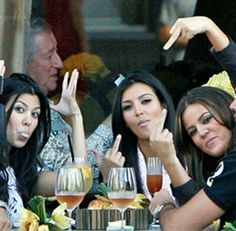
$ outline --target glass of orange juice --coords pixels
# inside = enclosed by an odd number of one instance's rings
[[[87,194],[92,187],[93,181],[93,175],[91,167],[86,158],[82,157],[75,157],[73,163],[70,163],[81,168],[83,173],[83,176],[85,184],[85,193]]]

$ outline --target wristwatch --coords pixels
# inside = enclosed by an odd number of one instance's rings
[[[156,218],[160,218],[159,217],[161,211],[165,205],[159,205],[155,208],[153,216]]]

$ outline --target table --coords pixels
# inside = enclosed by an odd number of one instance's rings
[[[106,226],[107,227],[109,222],[117,221],[121,219],[120,214],[120,212],[116,209],[103,209],[99,210],[95,209],[77,209],[76,212],[76,228],[79,230],[106,230]],[[129,225],[133,226],[136,230],[141,230],[139,231],[145,230],[152,221],[152,216],[147,208],[143,209],[132,209],[128,210],[125,212],[125,216],[126,224]]]
[[[152,228],[154,229],[142,230],[137,230],[138,231],[162,231],[158,228]],[[94,230],[73,230],[76,231],[96,231]],[[13,228],[12,231],[18,231],[18,228]],[[97,231],[98,231],[98,230],[97,229]],[[136,231],[136,230],[135,230],[135,231]]]

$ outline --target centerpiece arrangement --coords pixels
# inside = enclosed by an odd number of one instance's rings
[[[71,217],[72,210],[79,205],[83,198],[85,194],[89,191],[92,186],[93,177],[91,168],[86,161],[81,158],[75,158],[74,162],[69,164],[58,171],[57,177],[57,181],[55,189],[55,194],[57,201],[61,204],[56,208],[54,204],[53,207],[55,208],[52,212],[46,205],[46,202],[50,202],[56,203],[55,197],[48,199],[41,196],[36,196],[30,199],[28,203],[28,208],[22,210],[22,215],[19,221],[20,225],[19,231],[59,231],[67,229],[74,224],[74,220]]]
[[[20,219],[20,226],[19,231],[60,231],[69,228],[71,219],[70,218],[66,216],[65,212],[66,208],[67,208],[66,203],[64,203],[60,205],[50,214],[47,213],[45,203],[46,199],[44,197],[40,196],[35,196],[29,201],[29,205],[28,209],[23,209],[22,215]]]
[[[108,190],[107,186],[103,183],[98,186],[100,194],[99,195],[95,195],[96,199],[92,200],[89,204],[87,209],[77,209],[76,214],[76,218],[77,222],[76,227],[77,230],[105,230],[107,226],[111,223],[121,220],[120,211],[113,205],[108,196]],[[148,209],[149,199],[144,195],[138,193],[132,203],[128,207],[125,213],[126,224],[133,226],[135,230],[139,230],[146,229],[152,220],[152,216]]]
[[[110,209],[114,208],[114,207],[112,203],[108,197],[108,192],[107,187],[104,183],[100,183],[98,187],[98,189],[100,193],[99,195],[95,195],[96,199],[93,200],[89,203],[88,208],[89,209]],[[135,199],[128,207],[130,209],[143,209],[149,205],[149,201],[147,197],[143,194],[140,194],[138,193]]]

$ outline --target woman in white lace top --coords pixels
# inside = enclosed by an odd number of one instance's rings
[[[163,109],[167,109],[167,114],[164,127],[172,130],[174,121],[175,112],[173,103],[171,97],[161,82],[155,77],[143,70],[130,72],[126,77],[125,76],[119,85],[116,93],[113,106],[112,121],[113,134],[116,139],[115,144],[111,150],[106,153],[101,169],[105,181],[110,167],[115,166],[123,166],[134,167],[136,173],[138,192],[143,193],[150,197],[147,187],[146,178],[146,161],[149,156],[157,156],[158,150],[153,151],[151,148],[150,138],[153,130],[160,120]],[[170,180],[164,169],[163,172],[164,178],[163,187],[170,189]],[[119,142],[119,133],[121,136],[120,145]]]

